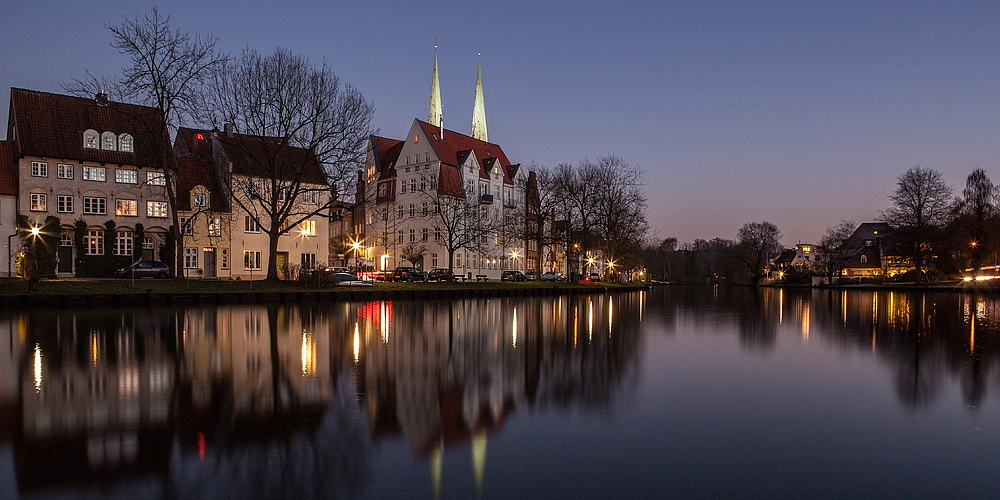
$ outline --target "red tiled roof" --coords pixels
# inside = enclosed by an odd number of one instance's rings
[[[380,178],[395,177],[395,166],[405,141],[390,139],[371,135],[372,149],[375,156],[375,165],[377,170],[380,174]]]
[[[277,177],[286,180],[292,180],[296,175],[298,170],[302,169],[301,182],[313,184],[327,184],[328,180],[320,164],[312,153],[306,149],[281,144],[278,138],[233,134],[232,138],[224,134],[215,133],[216,137],[230,163],[234,174],[265,178]],[[174,150],[177,154],[211,159],[213,131],[181,128],[175,141]],[[197,138],[199,133],[203,139]]]
[[[494,161],[499,161],[505,183],[511,183],[510,170],[511,165],[500,146],[495,144],[482,141],[460,133],[445,129],[442,138],[440,128],[420,120],[417,120],[442,163],[460,167],[467,157],[469,152],[474,152],[479,164],[481,178],[488,178]]]
[[[16,196],[18,194],[17,175],[17,164],[13,150],[13,146],[11,142],[7,141],[0,141],[0,195],[12,195]]]
[[[161,155],[157,151],[156,145],[166,134],[165,123],[156,108],[109,101],[106,106],[99,106],[94,99],[90,99],[17,88],[11,88],[8,140],[14,141],[18,156],[40,156],[133,165],[143,167],[163,168]],[[134,153],[83,149],[83,132],[91,128],[99,133],[109,131],[118,134],[127,133],[133,136]]]

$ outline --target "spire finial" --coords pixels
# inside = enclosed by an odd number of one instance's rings
[[[440,91],[438,64],[437,51],[437,38],[435,38],[434,49],[434,60],[432,78],[431,91],[428,115],[428,123],[443,129],[443,114]]]

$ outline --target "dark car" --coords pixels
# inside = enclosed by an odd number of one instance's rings
[[[427,274],[427,279],[435,281],[454,281],[455,277],[451,270],[447,269],[439,268],[430,270]]]
[[[509,270],[511,271],[503,271],[501,275],[501,281],[526,281],[525,275],[519,271]]]
[[[415,281],[423,281],[423,273],[418,269],[414,267],[396,267],[393,273],[393,281],[406,281],[410,282]]]
[[[116,271],[115,275],[119,278],[140,278],[144,277],[159,278],[167,278],[170,274],[170,270],[163,262],[157,261],[137,261],[131,265]]]

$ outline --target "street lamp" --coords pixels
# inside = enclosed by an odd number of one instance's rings
[[[607,267],[609,268],[609,272],[611,273],[613,277],[615,282],[619,281],[614,277],[614,272],[615,262],[612,260],[607,263]]]
[[[516,270],[517,266],[516,261],[519,256],[519,252],[515,250],[512,250],[511,253],[512,264],[512,268]]]
[[[358,272],[359,268],[359,260],[358,253],[361,247],[361,243],[358,241],[354,241],[351,245],[355,255],[355,272]]]

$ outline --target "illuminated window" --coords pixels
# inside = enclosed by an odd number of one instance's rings
[[[102,167],[92,167],[84,166],[83,169],[83,180],[94,181],[98,181],[102,182],[106,180],[106,169]]]
[[[122,169],[116,169],[116,182],[121,183],[138,184],[138,173],[136,170]]]
[[[83,134],[84,141],[83,144],[83,148],[88,149],[100,149],[99,138],[99,134],[96,130],[88,129]]]
[[[226,270],[224,269],[229,269],[229,248],[220,248],[220,268]]]
[[[160,218],[165,218],[168,216],[167,209],[167,202],[163,201],[146,201],[147,209],[147,217]]]
[[[119,151],[124,152],[133,152],[133,140],[132,136],[126,133],[118,135]]]
[[[149,185],[162,186],[166,185],[164,172],[147,171],[147,184]]]
[[[104,239],[102,230],[88,230],[84,237],[84,246],[86,255],[104,255]]]
[[[36,177],[47,177],[47,168],[48,164],[44,162],[31,162],[31,176]]]
[[[312,220],[305,220],[300,223],[300,233],[305,236],[316,236],[316,222]]]
[[[101,149],[106,150],[113,151],[117,150],[117,136],[112,132],[104,132],[101,136]]]
[[[222,236],[221,218],[210,218],[208,221],[208,236],[215,237]]]
[[[32,193],[30,196],[30,211],[47,211],[47,195],[41,194]]]
[[[121,199],[116,199],[116,207],[115,214],[118,216],[126,216],[133,217],[138,215],[137,205],[139,201],[135,200]]]

